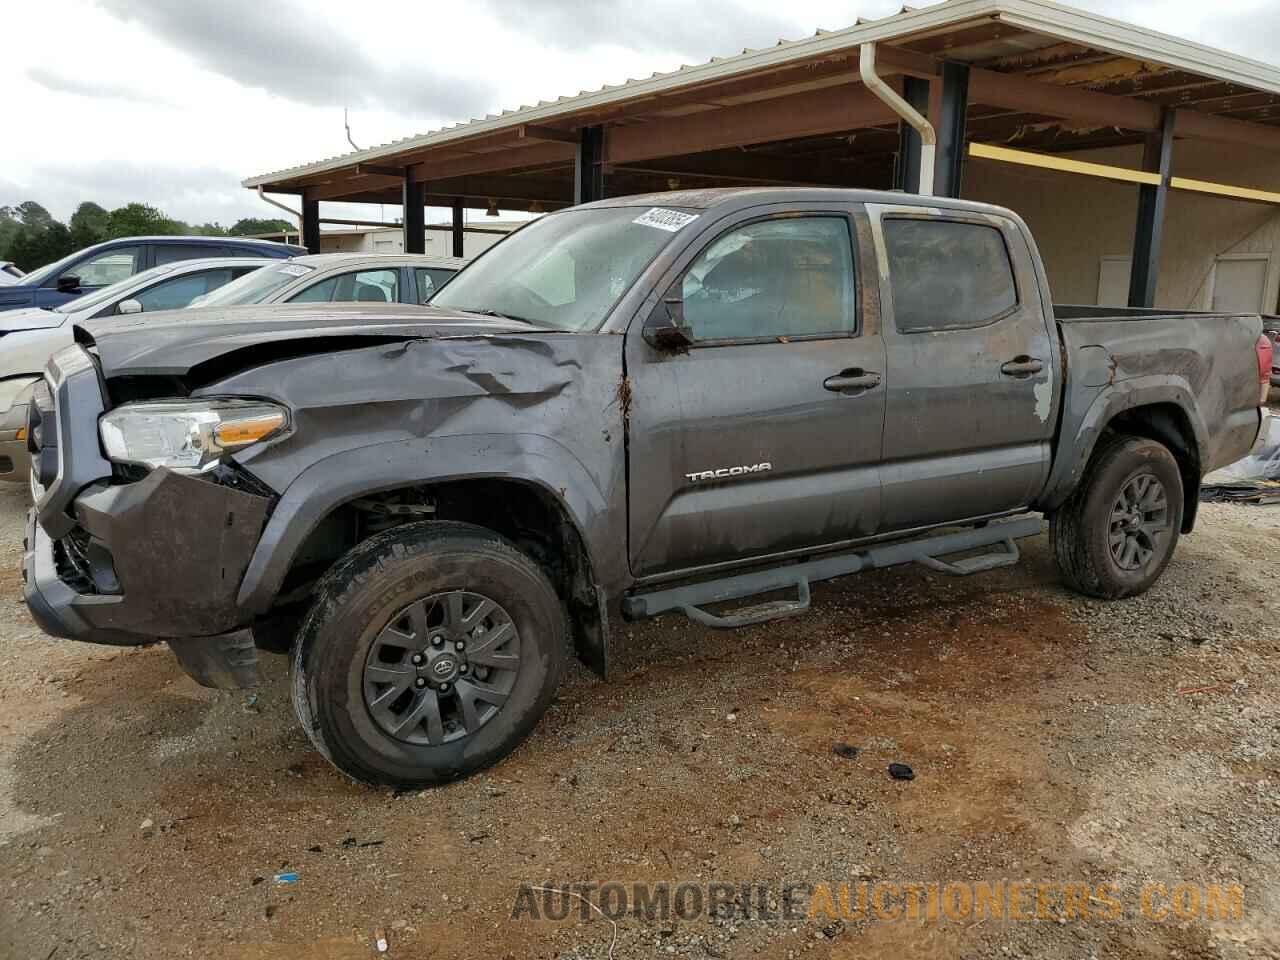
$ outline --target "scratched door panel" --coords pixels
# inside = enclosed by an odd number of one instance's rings
[[[1029,505],[1043,486],[1050,464],[1057,379],[1046,320],[1030,248],[1014,224],[1003,218],[972,215],[952,221],[922,220],[917,209],[914,217],[881,212],[873,221],[890,274],[884,333],[889,376],[884,443],[882,527],[889,530],[969,518]]]
[[[884,347],[878,334],[853,338],[729,345],[663,358],[633,353],[630,449],[632,570],[638,576],[708,565],[876,534],[880,510],[880,450],[885,407],[883,386],[856,394],[833,392],[823,382],[844,369],[884,371]],[[767,466],[704,479],[702,473]]]

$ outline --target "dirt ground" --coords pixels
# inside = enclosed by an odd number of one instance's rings
[[[76,957],[349,958],[375,956],[374,932],[385,933],[390,958],[727,957],[1251,957],[1280,955],[1280,638],[1273,558],[1280,554],[1280,508],[1213,504],[1149,596],[1113,605],[1081,600],[1059,587],[1044,536],[1028,542],[1019,567],[957,581],[912,568],[866,575],[818,588],[808,616],[735,633],[710,632],[676,617],[617,629],[617,678],[606,684],[577,669],[531,740],[492,771],[445,789],[399,796],[351,785],[309,748],[290,710],[284,659],[268,656],[257,695],[206,691],[183,676],[165,647],[121,651],[47,639],[30,623],[20,598],[19,558],[25,495],[0,490],[0,957],[63,960]],[[606,921],[511,919],[519,886],[615,881],[788,884],[1022,882],[1108,886],[1120,907],[1114,916],[1060,917],[1057,900],[1041,918],[778,917],[733,902],[709,916],[659,918]],[[1243,915],[1222,919],[1141,910],[1141,889],[1182,883],[1242,886]],[[915,780],[891,780],[888,763],[909,763]]]

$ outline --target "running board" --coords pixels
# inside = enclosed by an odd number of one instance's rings
[[[626,620],[639,620],[675,610],[708,627],[727,629],[741,627],[805,613],[810,604],[810,584],[873,569],[879,569],[917,562],[935,571],[955,576],[966,576],[1014,564],[1020,556],[1015,540],[1040,534],[1044,523],[1038,515],[920,539],[869,546],[855,552],[826,557],[795,564],[625,597],[620,607]],[[795,600],[770,601],[719,616],[701,608],[705,605],[750,597],[786,589],[796,589]],[[1002,548],[997,552],[953,561],[939,559],[948,555],[997,545]]]

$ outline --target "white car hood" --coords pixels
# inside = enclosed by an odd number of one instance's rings
[[[69,315],[41,308],[30,307],[0,312],[0,332],[10,332],[58,327],[68,319]]]

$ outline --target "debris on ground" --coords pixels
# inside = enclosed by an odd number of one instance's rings
[[[902,763],[895,762],[888,765],[888,771],[891,777],[898,780],[912,780],[915,776],[914,772],[910,766]]]
[[[858,756],[859,748],[844,742],[839,742],[834,745],[832,749],[833,753],[837,756],[844,759],[854,759]]]
[[[298,882],[299,876],[296,872],[283,872],[275,875],[273,879],[277,885],[289,885]]]
[[[1200,500],[1210,502],[1243,502],[1262,505],[1280,503],[1280,417],[1273,417],[1269,421],[1267,440],[1257,452],[1205,476],[1201,485]]]

